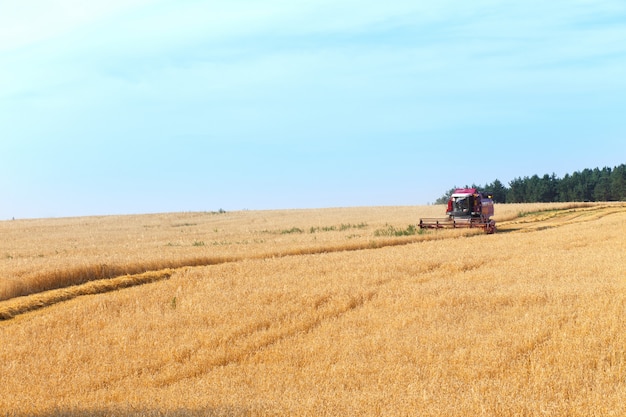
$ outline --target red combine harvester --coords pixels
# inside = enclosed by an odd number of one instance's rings
[[[448,201],[446,214],[448,218],[424,218],[420,219],[419,227],[422,229],[429,228],[481,228],[488,234],[494,233],[496,229],[495,221],[490,218],[494,213],[494,204],[490,195],[478,191],[474,188],[467,188],[465,189],[456,189]]]

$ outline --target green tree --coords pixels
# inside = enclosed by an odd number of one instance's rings
[[[527,181],[528,177],[523,179],[520,177],[512,180],[509,184],[509,191],[507,194],[507,203],[521,203],[526,202],[527,196],[527,190],[526,192],[527,185]]]
[[[611,190],[611,198],[615,200],[626,200],[626,165],[622,164],[617,167],[612,171],[611,176],[610,182]]]
[[[561,180],[557,179],[555,182],[555,201],[565,202],[573,200],[569,197],[571,190],[571,178],[569,174],[566,174]]]
[[[484,190],[491,193],[493,199],[495,203],[505,203],[507,195],[507,188],[497,178],[493,183],[485,185]]]
[[[601,170],[594,170],[594,180],[593,201],[607,201],[611,200],[612,195],[611,190],[611,168],[606,167]]]

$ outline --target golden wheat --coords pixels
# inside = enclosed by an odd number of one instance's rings
[[[259,258],[302,253],[312,253],[380,245],[384,238],[376,237],[374,231],[389,226],[401,228],[417,224],[420,216],[442,214],[445,208],[438,206],[425,207],[300,210],[286,210],[255,212],[244,211],[229,213],[184,213],[168,215],[122,216],[29,220],[0,222],[0,229],[3,239],[0,243],[0,300],[83,283],[89,281],[168,268],[187,266],[208,265],[247,258]]]
[[[409,223],[406,209],[357,212],[343,209],[340,218],[316,213],[322,226],[365,223],[369,226],[353,230],[283,234],[274,231],[319,227],[299,211],[296,216],[282,213],[258,226],[264,213],[240,213],[250,221],[245,226],[241,217],[223,229],[221,239],[254,239],[264,234],[266,241],[256,244],[233,244],[227,252],[216,246],[214,256],[236,256],[240,260],[208,266],[178,268],[169,279],[116,292],[88,295],[0,323],[0,409],[9,415],[299,415],[540,416],[626,415],[626,335],[622,329],[626,314],[626,214],[622,205],[571,208],[503,221],[501,234],[464,237],[457,234],[433,232],[438,238],[405,244],[339,252],[318,253],[305,250],[361,243],[402,241],[412,237],[375,238],[372,232],[389,224],[402,229]],[[170,229],[150,236],[157,249],[173,238]],[[122,240],[120,230],[104,231],[99,235],[117,243],[105,244],[113,250]],[[194,240],[207,239],[198,232],[179,254],[207,247],[193,246]],[[303,255],[272,257],[258,255],[300,250]]]
[[[310,253],[385,245],[382,238],[375,238],[375,232],[388,227],[402,229],[417,223],[420,217],[444,216],[444,206],[421,207],[302,210],[284,210],[260,212],[210,213],[184,213],[168,215],[122,216],[26,220],[0,222],[0,231],[4,239],[0,242],[0,300],[83,283],[89,281],[168,268],[187,266],[209,265],[246,258],[279,256],[287,254]],[[582,205],[556,203],[552,204],[519,204],[498,206],[496,221],[512,220],[527,212],[574,208]],[[404,238],[405,243],[434,237]],[[391,239],[397,243],[403,239]]]

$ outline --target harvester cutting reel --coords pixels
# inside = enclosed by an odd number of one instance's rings
[[[479,218],[421,218],[419,225],[420,229],[441,229],[464,228],[481,228],[488,234],[493,234],[496,230],[496,224],[494,220],[486,220]]]

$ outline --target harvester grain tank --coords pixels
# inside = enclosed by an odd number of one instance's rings
[[[465,188],[463,189],[456,189],[449,199],[447,205],[446,218],[424,218],[420,219],[419,227],[422,229],[429,228],[482,228],[485,232],[490,234],[495,232],[496,228],[495,221],[491,219],[494,213],[494,204],[491,196],[474,188]]]

